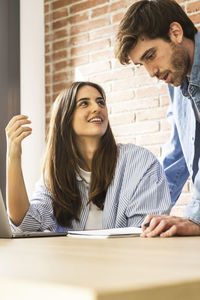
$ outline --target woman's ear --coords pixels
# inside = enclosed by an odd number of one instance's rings
[[[169,36],[171,41],[175,43],[179,43],[180,44],[183,40],[183,30],[181,25],[177,22],[172,22],[170,25],[169,32]]]

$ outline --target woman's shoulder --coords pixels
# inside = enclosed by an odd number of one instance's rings
[[[152,152],[145,148],[141,146],[136,145],[131,143],[124,144],[118,143],[120,144],[117,144],[118,149],[120,158],[121,157],[132,156],[147,156],[153,158],[151,159],[156,159],[155,155]]]

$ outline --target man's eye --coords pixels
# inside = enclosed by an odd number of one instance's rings
[[[152,54],[151,54],[145,58],[147,59],[145,60],[150,60],[154,59],[155,55],[154,53]]]

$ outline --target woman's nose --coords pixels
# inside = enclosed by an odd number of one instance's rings
[[[99,107],[98,103],[94,102],[93,104],[92,102],[92,111],[95,112],[100,110],[100,105]]]

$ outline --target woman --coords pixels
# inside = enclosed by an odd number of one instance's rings
[[[24,138],[31,134],[30,122],[26,116],[16,116],[10,121],[6,129],[8,146],[7,153],[7,185],[9,214],[14,230],[29,231],[57,231],[95,229],[135,226],[141,226],[146,214],[161,214],[169,212],[170,204],[170,197],[167,183],[162,169],[159,163],[152,153],[145,149],[132,144],[116,144],[109,124],[105,93],[99,85],[89,82],[74,82],[68,90],[61,93],[54,103],[50,125],[49,134],[43,167],[43,178],[38,184],[32,199],[28,200],[21,167],[21,143]]]

